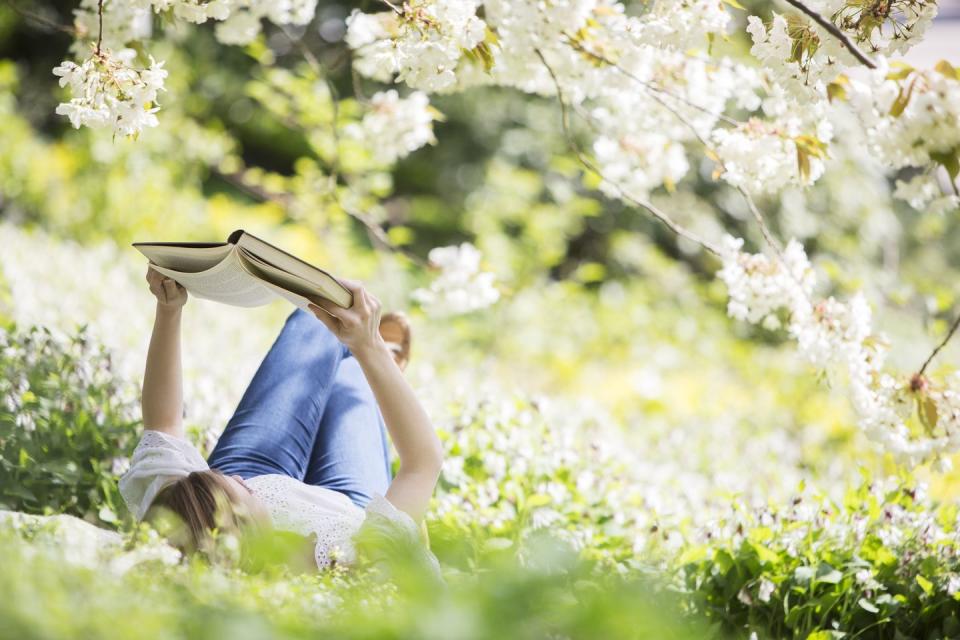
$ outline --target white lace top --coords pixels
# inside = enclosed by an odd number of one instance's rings
[[[275,528],[309,537],[316,536],[315,558],[319,568],[324,569],[336,564],[352,564],[357,560],[353,539],[367,523],[390,536],[420,543],[420,529],[409,515],[395,507],[383,496],[375,495],[364,510],[358,507],[344,494],[333,490],[305,484],[289,476],[273,474],[246,479],[246,483],[254,494],[265,506]],[[156,495],[164,486],[194,471],[208,470],[209,466],[196,448],[186,440],[153,430],[145,430],[131,459],[130,468],[119,480],[120,491],[128,506],[138,520],[143,518]],[[432,570],[439,572],[435,557],[424,549]]]

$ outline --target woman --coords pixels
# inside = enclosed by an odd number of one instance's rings
[[[184,524],[177,544],[187,552],[210,547],[214,530],[242,532],[248,528],[272,527],[311,537],[318,568],[355,562],[354,536],[366,526],[416,539],[419,523],[428,505],[442,465],[441,446],[428,417],[401,373],[409,352],[409,329],[401,315],[381,319],[380,303],[358,283],[343,282],[353,295],[353,305],[347,310],[325,301],[309,306],[313,316],[300,309],[293,311],[256,373],[208,460],[184,438],[180,338],[181,310],[187,299],[186,289],[150,268],[146,280],[157,299],[156,316],[148,352],[142,395],[144,433],[132,457],[130,469],[120,480],[120,491],[137,519],[149,519],[162,510],[172,511]],[[392,480],[384,422],[400,458],[399,470]],[[423,553],[435,570],[436,560],[424,548]]]

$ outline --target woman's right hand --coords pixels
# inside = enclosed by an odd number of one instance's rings
[[[170,307],[177,308],[181,307],[186,303],[188,296],[186,289],[174,280],[162,274],[148,266],[146,277],[151,293],[156,297],[159,304],[165,307]]]
[[[310,304],[309,308],[319,320],[325,324],[332,333],[356,355],[365,351],[381,347],[386,348],[379,331],[381,312],[381,305],[378,299],[370,293],[357,281],[341,280],[342,284],[350,291],[353,297],[351,308],[345,309],[330,301],[321,299],[316,304]]]

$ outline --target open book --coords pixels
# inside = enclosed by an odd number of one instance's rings
[[[321,298],[329,300],[341,307],[348,308],[352,305],[352,294],[330,274],[297,258],[242,230],[237,230],[230,235],[226,242],[217,243],[167,242],[139,242],[132,245],[146,256],[155,270],[173,279],[195,296],[235,306],[248,307],[265,305],[280,295],[302,309]]]

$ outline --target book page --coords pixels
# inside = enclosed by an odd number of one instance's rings
[[[134,243],[134,247],[147,257],[150,262],[157,266],[183,273],[197,273],[213,268],[229,255],[234,248],[232,245],[221,243],[210,246],[201,246],[199,242],[193,245],[186,244],[178,246],[172,243]]]
[[[204,271],[192,273],[178,271],[153,264],[154,269],[173,279],[186,288],[189,293],[197,297],[211,300],[234,306],[251,307],[267,304],[274,299],[274,293],[263,282],[248,273],[241,264],[236,251],[233,251],[217,265]]]
[[[312,301],[305,297],[289,291],[271,283],[268,281],[264,280],[261,281],[264,286],[274,292],[276,295],[289,301],[296,306],[312,314],[313,312],[309,310],[308,306]]]

